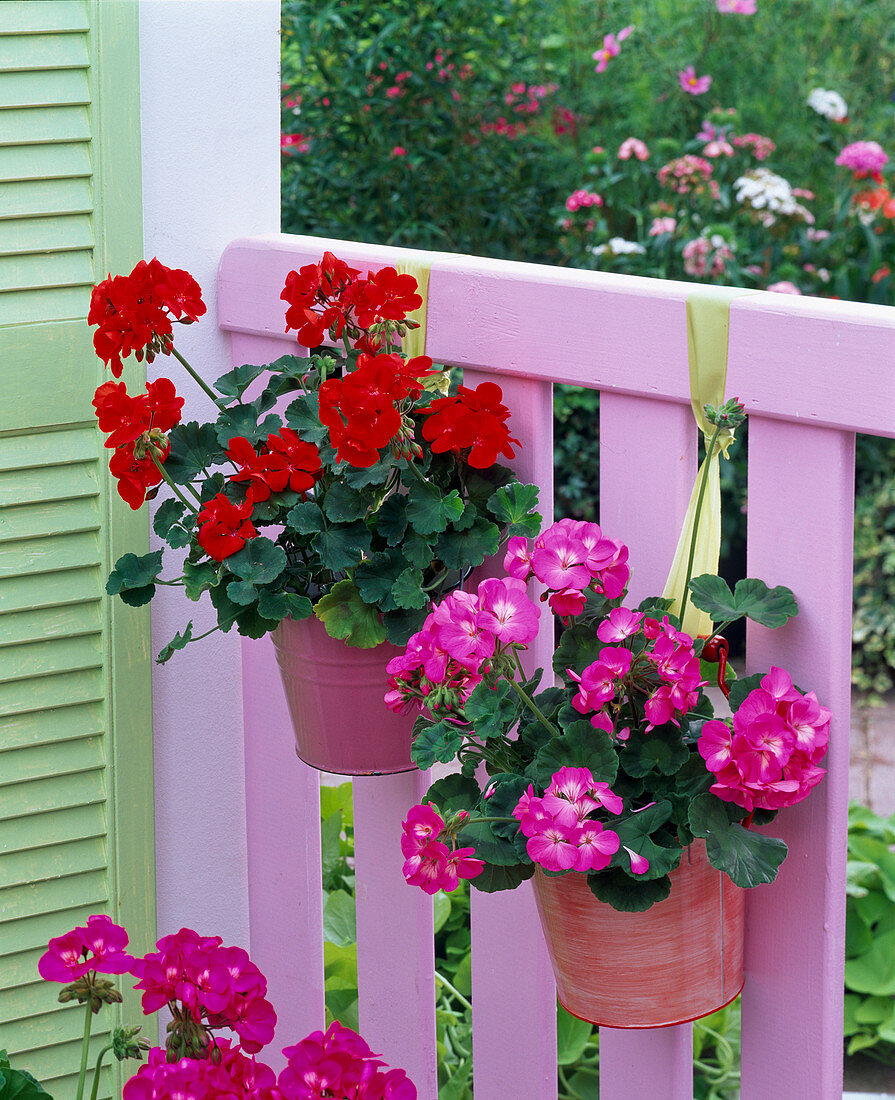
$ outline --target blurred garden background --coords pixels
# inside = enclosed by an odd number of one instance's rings
[[[895,25],[890,5],[874,0],[416,0],[283,0],[282,229],[286,232],[895,305]],[[895,954],[895,828],[864,810],[852,813],[846,1039],[849,1050],[895,1063],[895,965],[879,966]],[[895,685],[895,442],[863,437],[858,440],[855,558],[854,685],[867,702],[879,702]],[[441,989],[439,1007],[443,1060],[441,1100],[469,1098],[467,909],[462,895],[435,901]],[[596,393],[556,386],[557,516],[598,517]],[[350,798],[329,806],[330,1007],[351,1012],[351,923],[339,894],[350,897]],[[735,1012],[696,1028],[698,1097],[736,1097]],[[746,437],[725,466],[725,521],[722,572],[734,578],[744,575]],[[560,1096],[593,1095],[592,1073],[579,1068],[596,1041],[588,1024],[560,1019]]]

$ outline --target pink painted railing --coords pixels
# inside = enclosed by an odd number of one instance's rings
[[[742,1100],[838,1100],[842,1090],[842,987],[848,748],[854,450],[855,432],[895,436],[895,348],[890,309],[834,301],[756,293],[731,303],[727,394],[740,396],[749,412],[748,573],[794,589],[801,611],[794,623],[773,633],[754,626],[747,637],[750,667],[781,663],[834,710],[826,778],[807,801],[777,820],[791,851],[775,884],[749,892],[742,1051]],[[662,589],[695,472],[697,435],[689,405],[685,301],[693,285],[439,254],[431,256],[427,351],[437,362],[463,367],[466,385],[496,374],[512,412],[514,433],[525,442],[516,470],[542,487],[542,512],[552,513],[552,382],[600,389],[601,525],[631,547],[635,599]],[[268,975],[284,1041],[321,1026],[324,1017],[318,777],[296,758],[272,649],[266,640],[243,642],[251,955]],[[360,1020],[366,1040],[391,1064],[406,1067],[423,1100],[436,1100],[432,901],[402,882],[399,821],[428,785],[424,775],[410,774],[354,780]],[[475,1095],[483,1100],[549,1100],[556,1097],[555,1001],[552,977],[528,885],[509,894],[472,894]],[[270,362],[296,345],[284,332],[280,293],[287,271],[318,260],[325,247],[364,271],[420,255],[386,247],[287,236],[236,240],[224,253],[220,274],[219,323],[232,334],[233,364]],[[691,1026],[645,1032],[603,1029],[600,1039],[600,1100],[691,1100]],[[531,657],[549,666],[551,641],[544,635]]]

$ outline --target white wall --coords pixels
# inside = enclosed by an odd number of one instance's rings
[[[228,343],[216,328],[216,272],[222,249],[235,237],[279,231],[280,114],[279,73],[279,0],[140,0],[144,255],[190,271],[201,285],[208,312],[199,325],[176,330],[178,350],[210,381],[230,368]],[[238,634],[217,632],[154,669],[155,774],[159,932],[166,935],[186,925],[248,948],[242,707]],[[154,654],[193,618],[195,635],[215,624],[207,598],[199,605],[188,602],[177,589],[161,589],[152,606]],[[210,418],[211,404],[172,357],[160,357],[150,368],[151,377],[169,376],[186,399],[184,420]]]

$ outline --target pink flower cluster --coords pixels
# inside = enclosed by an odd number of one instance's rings
[[[608,66],[609,61],[620,53],[621,44],[634,30],[633,24],[620,30],[617,35],[613,34],[604,35],[602,46],[592,54],[593,59],[597,61],[595,72],[600,73],[604,72]]]
[[[285,1048],[283,1052],[289,1063],[279,1076],[278,1085],[282,1096],[289,1100],[319,1100],[323,1097],[332,1097],[341,1100],[416,1100],[417,1090],[401,1068],[382,1071],[386,1063],[381,1062],[359,1035],[335,1021],[326,1032],[316,1031],[294,1046]]]
[[[196,1021],[204,1020],[207,1027],[229,1027],[238,1034],[243,1048],[253,1054],[273,1039],[276,1017],[273,1007],[265,998],[267,984],[263,974],[251,961],[247,953],[239,947],[223,947],[221,937],[203,937],[191,929],[182,928],[178,933],[164,937],[156,945],[158,950],[135,961],[132,971],[140,980],[134,987],[143,991],[142,1004],[144,1014],[150,1014],[172,1001],[181,1002]]]
[[[185,1100],[216,1100],[220,1098],[235,1100],[245,1097],[255,1100],[280,1100],[285,1095],[277,1087],[276,1075],[270,1067],[244,1055],[238,1047],[231,1048],[228,1040],[219,1039],[214,1043],[220,1053],[216,1060],[183,1058],[172,1063],[167,1062],[165,1050],[157,1047],[150,1050],[147,1061],[125,1084],[122,1091],[123,1100],[170,1100],[175,1097]]]
[[[640,139],[633,137],[629,137],[623,141],[618,151],[618,159],[629,160],[632,156],[641,161],[645,161],[649,155],[649,151],[647,145]]]
[[[542,100],[555,92],[559,86],[555,84],[527,86],[523,81],[512,84],[509,92],[504,95],[504,103],[512,109],[516,114],[534,114],[539,111]]]
[[[802,292],[798,286],[791,281],[787,280],[782,280],[766,286],[766,290],[770,292],[794,295],[801,295]]]
[[[567,210],[574,212],[583,207],[588,208],[592,206],[603,206],[603,199],[598,193],[592,192],[582,189],[577,189],[566,198],[565,205]]]
[[[711,238],[701,237],[691,240],[684,245],[682,254],[686,273],[698,277],[717,278],[725,274],[727,261],[733,259],[733,253],[726,241],[717,234]]]
[[[697,748],[717,781],[711,788],[712,793],[747,810],[784,808],[801,801],[826,773],[818,762],[825,755],[829,734],[830,710],[819,703],[814,692],[804,695],[793,686],[791,678],[783,669],[773,667],[762,679],[760,687],[750,692],[733,717],[732,728],[724,721],[710,720],[703,725]]]
[[[636,689],[645,692],[644,711],[646,721],[645,732],[669,722],[679,725],[678,719],[696,706],[701,685],[700,663],[693,650],[693,639],[687,634],[674,628],[665,615],[661,622],[625,607],[614,608],[597,629],[598,638],[608,645],[600,651],[596,661],[584,669],[580,677],[571,669],[567,670],[570,677],[578,682],[578,692],[571,705],[581,714],[597,711],[590,720],[592,725],[626,741],[631,731],[626,727],[617,731],[611,714],[604,708],[625,693],[629,695]],[[639,633],[646,641],[646,647],[636,656],[630,647]],[[641,644],[638,638],[634,649],[639,649]]]
[[[503,647],[528,644],[537,634],[540,608],[528,597],[524,581],[511,578],[489,578],[479,583],[476,594],[456,590],[445,597],[428,616],[419,632],[411,636],[403,653],[389,661],[387,668],[390,690],[385,696],[386,706],[397,712],[413,699],[432,710],[445,709],[449,711],[462,703],[481,680],[482,667]]]
[[[657,176],[659,184],[678,194],[701,194],[708,191],[715,200],[721,195],[718,183],[712,178],[713,168],[709,161],[693,154],[687,154],[673,160],[659,169]]]
[[[563,767],[554,774],[543,797],[535,795],[533,785],[522,795],[512,813],[519,822],[519,830],[527,839],[526,850],[533,861],[551,872],[573,870],[584,872],[606,868],[621,844],[618,834],[589,817],[590,813],[603,808],[614,814],[622,813],[623,800],[613,793],[606,783],[595,782],[590,771],[585,768]],[[648,862],[632,853],[632,868],[639,874],[647,869]]]
[[[88,918],[86,926],[78,926],[61,936],[50,939],[47,950],[38,961],[38,972],[44,980],[71,983],[91,972],[118,974],[130,972],[136,961],[134,956],[123,952],[129,941],[128,934],[124,928],[113,923],[109,917],[104,915],[93,915]]]
[[[768,158],[776,149],[776,143],[768,137],[755,133],[748,133],[732,137],[733,146],[750,150],[757,160],[762,161]]]
[[[458,886],[459,879],[471,879],[481,873],[484,867],[484,861],[472,857],[475,849],[471,847],[452,849],[439,838],[445,834],[445,822],[429,805],[419,804],[410,809],[407,819],[402,824],[401,848],[405,858],[403,873],[408,884],[418,886],[426,893],[431,895],[440,890],[450,892]]]
[[[837,157],[835,163],[853,171],[857,180],[870,176],[880,182],[880,170],[889,160],[888,156],[877,141],[858,141],[845,146]]]
[[[716,0],[716,6],[719,13],[726,14],[739,14],[750,15],[755,14],[757,5],[757,0]]]
[[[673,233],[677,226],[677,221],[674,217],[668,216],[654,218],[648,231],[649,236],[657,236],[668,233]]]
[[[549,606],[560,617],[579,615],[584,607],[588,589],[601,594],[612,600],[622,595],[631,576],[627,564],[628,550],[620,541],[604,537],[598,524],[564,519],[555,523],[536,538],[532,549],[525,538],[517,535],[509,540],[504,567],[511,576],[519,581],[526,581],[532,574],[550,590]]]

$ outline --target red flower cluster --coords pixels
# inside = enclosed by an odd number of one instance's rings
[[[218,493],[214,498],[204,504],[197,517],[197,540],[210,557],[218,561],[222,561],[240,550],[249,539],[256,537],[258,533],[251,521],[253,506],[251,496],[239,505],[232,502],[224,494]]]
[[[168,353],[172,331],[172,319],[186,323],[194,322],[207,311],[201,297],[201,289],[189,273],[181,269],[169,269],[155,258],[148,262],[140,260],[129,276],[110,276],[93,288],[87,324],[98,326],[94,338],[94,348],[100,359],[109,365],[116,379],[123,372],[122,360],[133,351],[140,360],[144,354],[150,363],[158,352]]]
[[[328,332],[337,341],[345,330],[357,347],[369,352],[378,351],[378,341],[364,330],[381,321],[403,321],[408,313],[421,305],[423,299],[416,293],[417,283],[412,275],[398,273],[394,268],[386,267],[364,279],[355,278],[361,273],[327,251],[320,262],[289,273],[281,297],[289,306],[286,312],[286,331],[296,328],[298,341],[308,348],[319,347]]]
[[[254,502],[268,500],[272,492],[281,492],[287,489],[304,494],[312,488],[322,469],[319,451],[315,445],[301,440],[293,430],[283,427],[278,434],[269,433],[266,444],[259,444],[258,452],[245,437],[233,437],[226,454],[239,468],[236,474],[230,475],[229,480],[235,482],[248,482],[247,498]]]
[[[172,1002],[180,1004],[196,1022],[209,1028],[228,1027],[239,1035],[242,1047],[249,1053],[255,1053],[273,1039],[277,1015],[265,996],[267,989],[266,978],[240,947],[223,947],[221,937],[201,937],[193,929],[182,928],[177,934],[166,936],[157,942],[157,951],[135,961],[132,971],[140,980],[134,987],[142,991],[143,1014],[149,1014]]]
[[[449,451],[458,453],[469,450],[467,463],[478,470],[488,468],[496,462],[499,453],[511,459],[516,455],[509,444],[521,445],[519,440],[510,436],[506,424],[511,412],[501,403],[502,391],[495,383],[483,382],[474,390],[460,386],[457,395],[438,399],[420,412],[428,418],[423,427],[423,437],[432,444],[434,454]]]
[[[416,400],[422,393],[421,379],[431,374],[432,360],[427,356],[417,356],[404,362],[398,354],[371,355],[363,353],[358,357],[357,369],[341,378],[326,379],[319,388],[319,420],[329,429],[331,445],[337,449],[337,459],[359,468],[369,467],[378,462],[380,449],[386,446],[397,436],[403,453],[412,448],[413,423],[405,419],[399,406],[407,397]]]
[[[173,383],[165,377],[146,384],[146,393],[133,396],[127,394],[125,383],[106,382],[97,388],[93,401],[100,429],[109,434],[104,446],[117,448],[110,461],[110,471],[116,478],[119,495],[135,510],[145,501],[147,489],[160,483],[162,476],[147,450],[153,446],[160,461],[167,457],[169,445],[164,434],[180,422],[184,400],[177,396]]]

